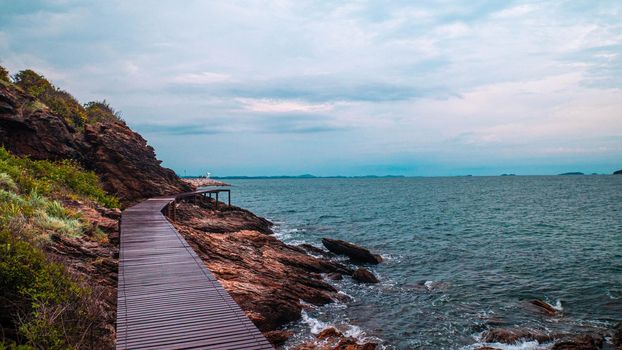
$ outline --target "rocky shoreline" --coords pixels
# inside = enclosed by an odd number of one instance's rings
[[[228,292],[269,340],[274,345],[281,345],[294,334],[282,328],[290,323],[301,319],[303,310],[309,305],[319,306],[338,301],[347,301],[347,297],[341,293],[326,280],[349,276],[363,283],[375,283],[378,279],[369,271],[362,268],[354,269],[332,259],[333,253],[314,247],[289,245],[273,237],[272,223],[244,209],[220,203],[217,210],[212,199],[202,199],[191,203],[178,203],[175,227],[186,239]],[[301,344],[300,349],[376,349],[376,343],[359,343],[356,339],[334,334],[330,337],[324,336],[316,342]],[[367,250],[351,245],[352,250],[359,254]],[[310,249],[314,255],[309,254]]]

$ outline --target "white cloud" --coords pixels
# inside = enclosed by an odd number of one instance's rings
[[[259,99],[239,98],[237,99],[243,106],[243,108],[249,111],[263,113],[289,113],[294,112],[313,113],[330,111],[333,107],[333,105],[328,103],[316,104],[305,103],[297,101],[266,99]]]
[[[172,78],[172,82],[176,83],[185,84],[194,84],[198,85],[220,83],[233,81],[230,75],[220,73],[210,72],[202,72],[200,73],[187,73],[178,75]]]

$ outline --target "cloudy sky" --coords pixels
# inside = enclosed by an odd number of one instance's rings
[[[209,172],[220,175],[288,174],[345,175],[377,174],[440,175],[519,173],[524,174],[552,174],[565,171],[608,172],[622,167],[622,1],[610,1],[367,1],[98,1],[68,0],[26,1],[0,0],[0,63],[13,72],[27,68],[35,69],[82,101],[105,99],[122,112],[127,123],[146,137],[164,163],[181,174]]]

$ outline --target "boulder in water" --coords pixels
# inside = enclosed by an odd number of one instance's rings
[[[544,342],[552,340],[552,336],[546,334],[538,331],[524,328],[494,328],[484,333],[483,337],[483,341],[489,343],[496,343],[513,344],[520,340]]]
[[[357,281],[367,283],[379,283],[379,281],[375,275],[371,272],[369,270],[362,268],[358,268],[360,269],[355,270],[353,274],[352,273],[352,278]]]
[[[373,254],[367,249],[351,243],[342,240],[338,240],[327,238],[323,238],[322,241],[323,245],[330,251],[336,254],[346,255],[351,259],[358,262],[377,264],[383,261],[381,255]]]
[[[601,348],[605,339],[600,335],[594,335],[584,334],[571,338],[565,339],[554,344],[551,350],[597,350]]]
[[[545,313],[551,316],[553,316],[557,314],[557,310],[551,305],[544,301],[537,299],[536,300],[532,300],[531,299],[530,304],[536,307],[538,311],[544,312]]]
[[[333,327],[329,327],[321,331],[316,337],[319,339],[323,339],[337,337],[342,337],[343,335],[340,331]]]

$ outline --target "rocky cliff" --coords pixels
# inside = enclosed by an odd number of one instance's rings
[[[0,84],[0,144],[14,154],[40,160],[60,160],[64,159],[75,160],[85,168],[98,174],[106,191],[117,196],[126,205],[134,203],[144,198],[190,190],[189,186],[181,181],[172,170],[162,167],[153,150],[141,136],[130,129],[124,122],[117,120],[89,123],[79,128],[72,126],[62,117],[54,113],[32,96],[11,84]]]

